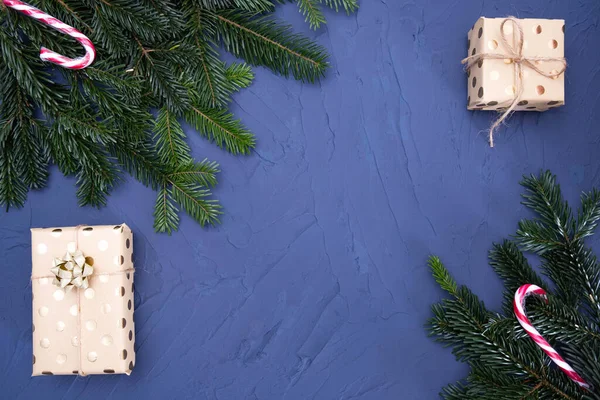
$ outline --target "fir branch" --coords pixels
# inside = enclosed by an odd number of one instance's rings
[[[211,195],[209,190],[200,188],[199,186],[190,184],[183,181],[179,181],[175,179],[167,179],[172,186],[172,191],[173,199],[193,218],[202,226],[209,224],[213,225],[219,222],[218,216],[221,214],[220,207],[215,200],[206,199]]]
[[[471,371],[466,383],[447,387],[441,397],[450,399],[555,399],[598,399],[596,392],[587,392],[574,383],[561,371],[552,367],[548,358],[522,328],[514,316],[512,301],[516,289],[526,282],[554,290],[547,304],[535,296],[527,301],[527,313],[534,326],[565,359],[594,389],[600,386],[600,375],[596,373],[600,348],[600,267],[595,256],[583,243],[583,238],[591,235],[598,221],[598,194],[594,191],[582,197],[582,207],[575,220],[568,205],[563,199],[555,177],[547,172],[524,180],[526,205],[534,209],[540,218],[520,222],[517,238],[521,248],[509,241],[496,245],[490,253],[490,263],[505,283],[504,302],[505,316],[487,312],[488,321],[483,323],[486,313],[482,304],[479,308],[477,298],[466,288],[458,286],[437,258],[431,258],[429,262],[435,281],[453,297],[432,306],[433,316],[428,330],[439,341],[452,347],[457,359],[470,363]],[[545,283],[527,261],[521,250],[531,250],[541,255],[543,272],[553,283]]]
[[[228,51],[254,65],[263,65],[287,77],[291,75],[300,80],[314,82],[321,77],[328,66],[325,50],[308,39],[292,32],[289,26],[277,23],[274,19],[268,16],[255,17],[253,14],[241,11],[232,11],[228,10],[215,12],[216,24],[216,31],[219,39]]]
[[[187,163],[191,162],[190,148],[184,140],[185,134],[175,115],[171,113],[168,109],[162,108],[158,113],[154,128],[154,141],[155,139],[158,154],[162,163],[175,166],[183,163]]]
[[[581,197],[581,209],[578,215],[574,238],[577,240],[583,239],[592,235],[597,226],[598,222],[600,219],[600,192],[594,188],[590,193],[583,193]]]
[[[216,175],[219,171],[217,163],[209,161],[205,159],[198,163],[190,162],[179,165],[166,175],[168,179],[183,183],[208,187],[214,187],[217,183]]]
[[[8,212],[10,207],[20,208],[24,205],[28,191],[27,187],[19,175],[16,158],[17,153],[15,153],[9,143],[7,142],[0,144],[0,206],[4,206]]]
[[[232,63],[226,70],[226,77],[231,92],[238,91],[241,89],[249,87],[254,79],[254,75],[251,69],[247,64],[243,63]]]
[[[167,233],[170,235],[173,231],[177,229],[179,222],[178,210],[173,200],[172,193],[165,182],[158,193],[154,213],[154,228],[156,232]]]
[[[324,49],[273,18],[274,2],[270,0],[193,0],[173,1],[140,0],[31,0],[35,6],[84,32],[95,45],[99,56],[92,67],[79,71],[68,70],[40,61],[38,54],[41,45],[73,58],[82,55],[81,45],[72,38],[7,8],[0,8],[0,142],[3,147],[0,196],[2,205],[17,206],[22,204],[29,188],[40,188],[46,184],[49,162],[56,163],[62,173],[76,175],[80,204],[103,205],[109,192],[120,180],[120,168],[159,192],[155,210],[155,226],[158,231],[172,232],[179,223],[178,209],[182,208],[203,225],[216,223],[220,208],[207,189],[216,184],[217,164],[205,161],[198,163],[193,161],[179,118],[185,118],[206,137],[235,154],[248,154],[255,144],[254,136],[227,110],[232,94],[251,84],[254,75],[246,63],[236,63],[226,66],[216,48],[222,44],[236,55],[245,57],[249,64],[264,65],[286,76],[291,75],[302,80],[313,81],[321,77],[328,66]],[[155,116],[150,109],[160,110]]]
[[[255,141],[254,137],[239,121],[234,119],[233,115],[224,110],[201,109],[193,106],[192,108],[185,116],[188,123],[192,124],[200,134],[212,140],[220,147],[224,146],[231,152],[235,154],[241,153],[246,155],[255,145]]]
[[[297,0],[299,9],[303,16],[305,16],[305,22],[309,23],[311,29],[318,29],[322,24],[326,23],[325,18],[319,4],[320,2],[317,0]]]
[[[322,3],[335,10],[337,12],[342,6],[348,14],[355,12],[358,8],[358,0],[318,0]]]

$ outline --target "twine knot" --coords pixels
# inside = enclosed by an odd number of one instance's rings
[[[500,26],[501,36],[501,42],[506,53],[482,53],[473,55],[463,59],[461,63],[466,65],[465,70],[469,70],[476,64],[481,65],[484,59],[500,59],[509,60],[514,66],[514,74],[515,88],[513,101],[508,108],[504,109],[502,113],[491,126],[488,131],[490,146],[494,147],[493,135],[496,130],[514,111],[520,101],[524,91],[523,80],[523,66],[527,67],[541,75],[548,78],[555,79],[564,73],[567,66],[565,57],[545,57],[523,56],[524,40],[524,31],[518,19],[511,15],[503,20]],[[563,64],[562,68],[551,72],[547,72],[539,68],[536,64],[549,61],[557,61]],[[504,27],[507,22],[513,23],[513,37],[514,47],[509,41],[505,32]]]

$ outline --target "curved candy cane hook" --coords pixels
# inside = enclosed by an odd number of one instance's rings
[[[17,0],[3,0],[4,5],[30,17],[40,21],[45,24],[55,29],[72,37],[80,43],[85,49],[86,53],[83,57],[72,59],[57,53],[44,47],[40,49],[40,59],[51,62],[68,69],[82,69],[87,67],[94,61],[96,54],[95,48],[91,41],[83,34],[74,28],[64,23],[49,15],[30,5]]]
[[[527,296],[534,294],[538,295],[547,301],[546,291],[538,286],[531,284],[521,285],[515,294],[513,304],[515,314],[519,323],[533,340],[568,377],[580,386],[586,389],[590,387],[584,380],[550,345],[532,325],[527,316],[524,307],[525,300]]]

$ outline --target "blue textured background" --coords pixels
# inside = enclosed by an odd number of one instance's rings
[[[327,12],[329,25],[315,33],[308,30],[293,4],[281,7],[277,13],[330,50],[332,69],[320,85],[303,85],[256,68],[256,82],[234,98],[233,110],[258,136],[257,152],[247,157],[232,157],[189,131],[195,156],[219,161],[223,171],[215,193],[226,209],[220,227],[203,229],[183,215],[180,231],[171,237],[152,233],[153,192],[130,179],[117,188],[104,209],[77,208],[73,179],[65,179],[54,168],[48,189],[32,193],[24,209],[0,214],[0,397],[8,399],[327,399],[435,399],[442,385],[465,376],[467,368],[455,362],[450,352],[430,340],[422,327],[430,315],[430,305],[442,296],[424,263],[431,252],[440,255],[460,282],[471,285],[487,304],[498,309],[502,287],[485,260],[491,243],[514,233],[517,221],[528,214],[519,203],[521,175],[548,168],[557,174],[568,197],[576,201],[580,191],[599,185],[598,138],[600,80],[600,4],[597,0],[449,1],[362,0],[360,12],[351,16]],[[86,224],[113,224],[126,221],[135,233],[137,366],[131,376],[112,376],[31,378],[30,227]],[[459,62],[466,52],[466,32],[479,16],[504,16],[566,18],[567,106],[544,113],[517,114],[497,137],[497,148],[490,149],[482,132],[489,124],[493,114],[465,110],[466,81]]]

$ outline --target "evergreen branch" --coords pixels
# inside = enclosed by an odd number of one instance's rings
[[[302,14],[305,18],[305,22],[309,23],[311,29],[316,29],[326,22],[325,18],[321,9],[320,8],[318,0],[297,0],[299,9]]]
[[[308,39],[300,35],[292,33],[289,26],[279,24],[273,19],[267,16],[255,17],[252,13],[226,10],[228,11],[216,11],[216,31],[218,38],[228,51],[254,65],[263,65],[287,77],[291,75],[300,80],[314,82],[320,78],[328,67],[325,50]]]
[[[162,187],[166,181],[166,175],[169,171],[165,171],[165,166],[161,163],[153,144],[146,142],[134,142],[123,140],[117,140],[116,144],[107,146],[111,154],[116,157],[122,167],[137,180],[144,185],[156,190]]]
[[[274,8],[274,4],[269,0],[189,0],[197,7],[203,9],[211,10],[235,8],[253,12],[261,12],[272,11]]]
[[[574,239],[579,240],[592,235],[597,226],[598,222],[600,219],[600,192],[594,188],[590,193],[583,193],[581,197],[581,210],[578,214]]]
[[[155,206],[154,217],[154,228],[156,232],[166,233],[170,234],[177,229],[179,223],[178,210],[173,200],[171,192],[165,183],[158,192],[157,199]]]
[[[226,146],[227,150],[235,154],[248,154],[255,145],[255,141],[254,137],[239,121],[234,119],[233,115],[224,110],[201,109],[194,107],[184,116],[189,123],[192,124],[200,134],[212,140],[220,147]]]
[[[432,272],[434,278],[441,288],[453,296],[456,295],[458,287],[456,281],[452,277],[439,258],[435,256],[430,256],[428,260],[428,264]]]
[[[337,12],[342,6],[348,14],[355,12],[358,8],[358,0],[318,0],[322,3],[335,10]]]
[[[166,179],[172,186],[172,195],[174,200],[193,218],[202,226],[209,224],[213,225],[219,222],[218,216],[221,214],[220,207],[216,201],[205,199],[211,194],[209,190],[200,188],[196,185],[191,184],[173,179]]]
[[[49,150],[46,141],[44,137],[47,136],[47,128],[38,121],[31,119],[27,119],[27,126],[20,125],[13,130],[14,142],[14,149],[16,154],[27,155],[16,159],[16,166],[23,181],[29,188],[36,189],[42,189],[46,184],[48,177]]]
[[[574,223],[572,213],[568,203],[563,200],[560,187],[556,182],[556,177],[548,171],[546,171],[537,176],[524,177],[520,184],[527,190],[523,197],[523,204],[536,212],[540,217],[542,223],[548,227],[554,227],[559,237],[563,238],[566,243],[570,242],[573,232]]]
[[[257,65],[265,65],[277,72],[311,82],[322,76],[327,66],[325,50],[304,36],[298,35],[272,17],[275,2],[271,0],[185,0],[176,2],[149,0],[30,0],[34,5],[86,34],[96,46],[99,57],[91,67],[78,71],[68,70],[41,61],[38,56],[39,46],[47,46],[72,59],[81,55],[81,46],[72,38],[5,7],[0,7],[0,143],[3,153],[0,180],[0,204],[10,206],[22,205],[29,188],[42,188],[47,182],[49,162],[56,163],[62,173],[76,176],[79,204],[104,205],[108,194],[120,178],[120,168],[159,192],[155,212],[155,229],[170,233],[179,225],[178,208],[182,208],[202,224],[215,223],[220,210],[207,189],[216,185],[217,164],[205,160],[199,163],[193,161],[179,118],[188,120],[206,137],[233,153],[248,154],[255,144],[254,136],[227,110],[232,94],[250,85],[253,79],[251,68],[243,63],[224,64],[216,47],[223,44],[231,51]],[[312,8],[306,10],[314,24],[320,5],[314,0],[309,0]]]
[[[6,142],[0,146],[0,206],[5,206],[7,211],[12,207],[20,208],[24,205],[28,192],[27,187],[19,175],[16,160],[16,154],[8,143]]]
[[[243,63],[232,63],[226,70],[226,79],[229,84],[230,92],[238,91],[241,89],[249,87],[253,80],[254,76],[251,69],[247,64]]]
[[[177,166],[173,171],[167,174],[167,178],[173,180],[187,184],[204,186],[207,187],[214,187],[217,183],[216,175],[219,171],[217,163],[208,161],[205,158],[202,162],[196,163],[191,162]]]
[[[174,115],[167,108],[162,108],[158,113],[154,128],[154,139],[156,142],[157,152],[162,163],[175,166],[184,163],[188,163],[192,161],[190,153],[190,149],[184,139],[185,135],[181,126]]]

